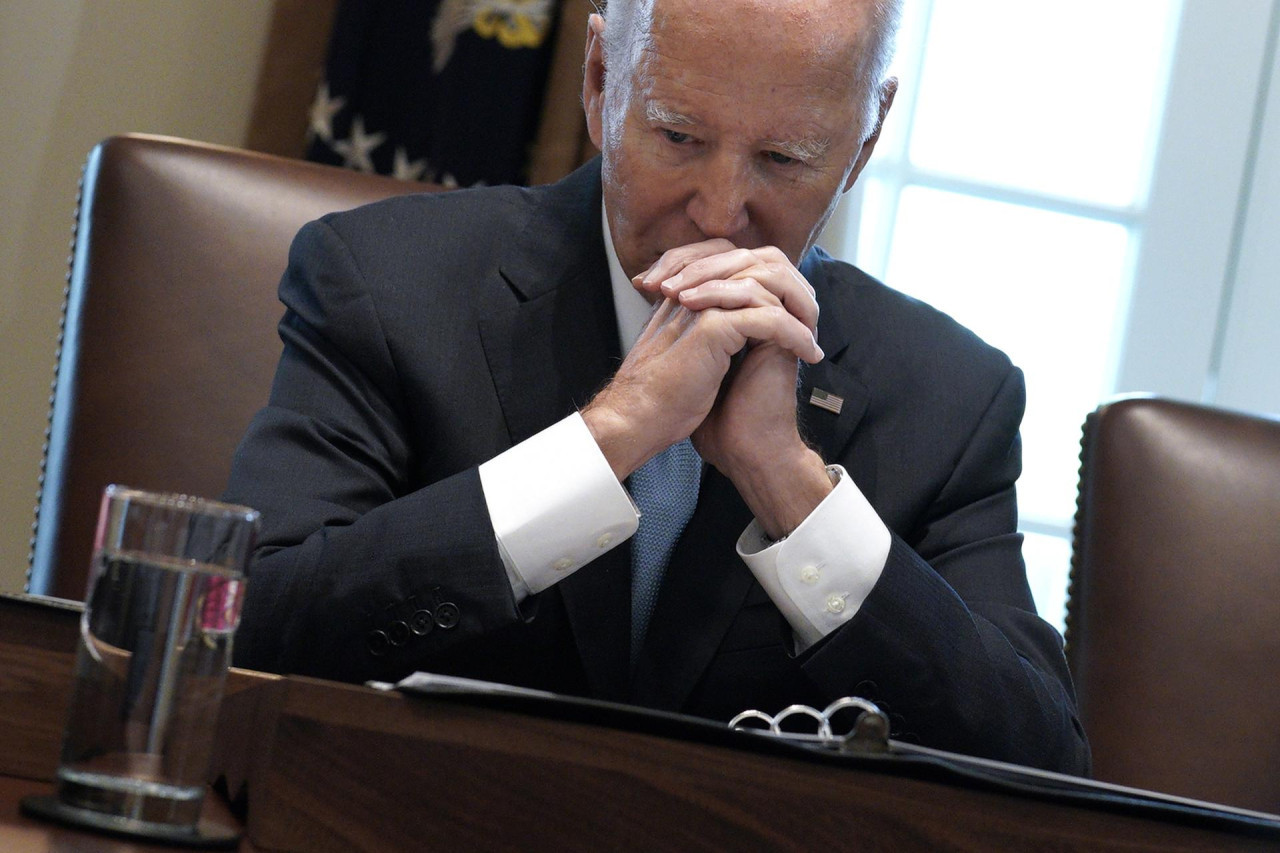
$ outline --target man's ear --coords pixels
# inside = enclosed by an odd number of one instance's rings
[[[583,102],[587,127],[590,138],[598,149],[603,149],[603,119],[605,76],[606,76],[604,42],[605,20],[599,13],[592,13],[588,19],[588,28],[585,51],[583,90]]]
[[[898,85],[897,79],[890,77],[881,85],[879,110],[877,121],[874,129],[863,143],[851,172],[844,186],[845,193],[853,186],[869,159],[879,138],[885,119],[894,100]]]

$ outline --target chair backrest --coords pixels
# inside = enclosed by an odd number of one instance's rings
[[[1068,614],[1067,649],[1098,779],[1280,814],[1280,421],[1158,399],[1128,399],[1103,406],[1086,420]]]
[[[275,328],[283,310],[275,295],[292,237],[305,222],[329,212],[428,187],[314,164],[169,138],[124,135],[106,140],[90,153],[83,178],[28,579],[28,591],[68,598],[83,598],[98,507],[103,487],[113,482],[149,489],[216,497],[225,487],[234,448],[254,412],[265,403],[281,346]]]

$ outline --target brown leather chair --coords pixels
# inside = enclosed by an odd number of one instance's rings
[[[1134,398],[1103,405],[1085,423],[1067,631],[1067,649],[1098,779],[1280,814],[1280,421],[1165,400]]]
[[[83,598],[100,495],[108,483],[215,497],[224,489],[233,450],[254,412],[265,403],[281,345],[274,330],[283,310],[275,296],[290,242],[300,225],[323,214],[427,187],[308,163],[170,138],[126,136],[110,138],[93,149],[84,171],[28,579],[28,592]]]

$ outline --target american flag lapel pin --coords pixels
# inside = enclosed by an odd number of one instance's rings
[[[838,415],[842,408],[844,402],[844,398],[819,388],[814,388],[808,401],[812,405]]]

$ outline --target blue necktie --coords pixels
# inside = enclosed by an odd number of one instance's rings
[[[630,475],[629,482],[631,495],[642,515],[632,545],[632,584],[631,657],[633,664],[644,639],[656,602],[664,573],[675,545],[695,509],[703,462],[688,438],[661,452]]]

